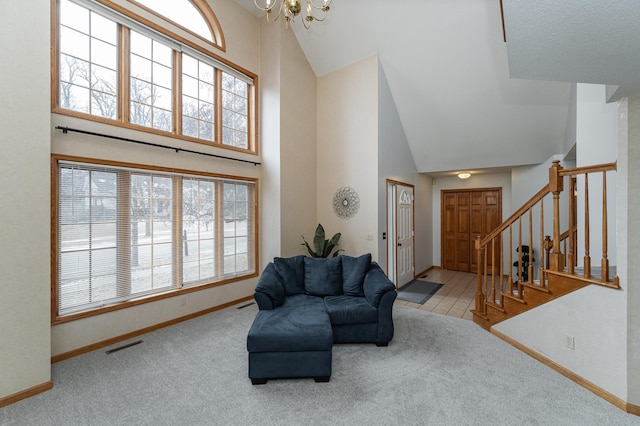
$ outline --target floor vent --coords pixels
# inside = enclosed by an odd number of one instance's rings
[[[133,342],[116,348],[105,351],[106,354],[111,354],[118,351],[129,348],[136,345],[143,343],[142,339],[137,341]]]
[[[242,309],[255,304],[255,302],[251,302],[249,303],[238,307],[235,309]]]

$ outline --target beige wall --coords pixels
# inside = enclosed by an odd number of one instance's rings
[[[316,152],[316,79],[292,31],[284,31],[282,38],[281,83],[281,148],[280,153],[281,175],[281,214],[282,256],[291,256],[305,253],[301,245],[302,241],[301,235],[311,239],[317,223],[316,184],[317,157]],[[269,46],[264,46],[267,51]]]
[[[34,0],[29,2],[3,1],[0,17],[0,38],[3,42],[3,56],[0,74],[0,97],[3,101],[0,117],[2,132],[0,143],[0,231],[2,242],[0,249],[0,399],[50,381],[50,303],[49,299],[50,263],[50,215],[49,211],[50,177],[49,149],[51,126],[50,119],[49,0]]]
[[[301,235],[312,232],[316,225],[316,79],[292,31],[286,30],[282,26],[263,22],[261,39],[263,44],[261,59],[262,76],[261,83],[261,130],[263,169],[261,212],[261,226],[263,237],[262,267],[276,256],[284,257],[302,254]]]
[[[260,210],[261,248],[261,266],[263,267],[276,256],[280,256],[281,248],[281,208],[280,139],[281,125],[280,127],[281,103],[280,95],[281,85],[280,71],[281,33],[278,26],[263,22],[261,26],[261,40],[268,48],[261,49],[260,103],[259,107],[260,143],[261,157],[263,161],[260,194]]]
[[[378,257],[378,75],[378,61],[375,55],[361,61],[326,75],[319,78],[317,88],[318,98],[317,115],[318,119],[317,142],[317,201],[318,221],[322,224],[329,235],[342,231],[340,247],[345,250],[345,254],[355,256],[370,252],[375,261]],[[332,207],[333,194],[340,188],[346,186],[352,187],[359,195],[360,207],[356,216],[350,219],[340,219],[334,213]],[[313,229],[307,232],[312,235]]]

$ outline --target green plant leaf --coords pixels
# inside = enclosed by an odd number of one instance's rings
[[[304,241],[305,242],[300,245],[305,245],[311,257],[318,257],[315,252],[314,253],[307,241],[302,237]]]
[[[337,245],[341,237],[341,233],[337,233],[329,240],[325,239],[325,231],[322,225],[318,224],[313,240],[313,250],[302,234],[303,241],[302,245],[306,246],[308,252],[311,257],[322,258],[328,257]],[[334,257],[344,250],[338,250],[332,255]]]
[[[330,239],[332,240],[325,240],[325,249],[323,252],[323,257],[328,257],[331,252],[338,244],[338,242],[341,236],[341,233],[337,233]]]
[[[315,233],[314,239],[314,243],[315,253],[320,257],[324,257],[323,254],[326,246],[325,235],[325,231],[322,225],[318,223]]]
[[[322,253],[322,257],[328,257],[328,256],[331,252],[331,251],[334,247],[334,245],[328,244],[327,244],[324,249]],[[328,240],[326,240],[324,241],[328,243]]]
[[[336,250],[333,255],[332,257],[337,257],[340,253],[341,252],[345,251],[342,249],[338,249],[340,250]]]

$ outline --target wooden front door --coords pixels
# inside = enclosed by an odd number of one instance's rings
[[[501,188],[487,189],[442,191],[441,200],[441,214],[442,268],[467,272],[477,272],[477,257],[475,249],[475,240],[478,236],[482,238],[501,224]],[[488,268],[494,262],[499,266],[499,240],[496,240],[495,255],[492,261],[492,256],[488,256]]]

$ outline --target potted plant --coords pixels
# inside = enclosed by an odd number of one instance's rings
[[[310,245],[302,235],[303,243],[300,245],[305,245],[311,257],[320,258],[327,258],[338,244],[341,234],[342,233],[337,233],[330,239],[325,239],[325,231],[322,225],[318,223],[313,240],[314,249],[312,249]],[[340,249],[334,251],[332,257],[335,257],[344,250]]]

